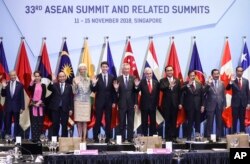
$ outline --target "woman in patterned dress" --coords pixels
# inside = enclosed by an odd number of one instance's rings
[[[78,134],[82,139],[83,143],[84,142],[86,141],[87,131],[87,122],[90,121],[91,110],[90,93],[91,95],[90,86],[90,78],[87,77],[87,67],[85,64],[81,63],[78,67],[79,75],[74,78],[73,81],[73,87],[72,85],[74,96],[74,119],[77,123]]]

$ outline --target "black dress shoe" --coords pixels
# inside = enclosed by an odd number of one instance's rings
[[[221,142],[221,138],[219,136],[217,139],[216,137],[216,142]]]

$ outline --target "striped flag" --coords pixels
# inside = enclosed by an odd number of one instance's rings
[[[46,86],[47,87],[51,81],[52,79],[52,73],[49,58],[46,44],[46,40],[44,39],[43,38],[42,48],[39,62],[38,67],[38,71],[42,72],[41,73],[42,80],[41,80]],[[49,116],[48,110],[45,110],[44,121],[44,131],[52,126],[52,121],[50,120],[48,114]],[[46,95],[45,104],[48,104],[50,97],[51,91],[47,90],[46,91]],[[46,106],[45,107],[46,109]]]
[[[111,51],[110,46],[108,39],[108,37],[106,37],[102,48],[102,51],[98,66],[98,73],[102,72],[101,71],[101,67],[100,69],[101,62],[106,61],[108,62],[109,68],[108,73],[112,75],[116,78],[117,78],[117,74],[113,59]],[[117,127],[119,123],[118,112],[117,106],[113,107],[115,108],[112,108],[111,126],[111,128],[113,128]],[[102,122],[104,122],[104,118],[103,117]]]
[[[2,38],[0,41],[0,84],[2,81],[3,80],[9,80],[9,71],[7,63],[4,49],[2,41]],[[0,101],[1,99],[0,106],[0,110],[2,110],[2,106],[4,105],[5,97],[2,97],[0,94]],[[1,88],[0,89],[1,91]],[[1,87],[1,85],[0,86]]]
[[[154,46],[153,40],[151,39],[150,39],[146,55],[144,66],[142,70],[141,76],[142,75],[143,77],[141,78],[145,78],[145,76],[143,72],[146,67],[150,67],[151,68],[153,72],[152,71],[153,75],[153,79],[158,81],[159,82],[161,77],[160,73],[159,66],[156,53]],[[162,123],[164,120],[164,119],[160,113],[158,109],[156,111],[156,121],[158,125]]]

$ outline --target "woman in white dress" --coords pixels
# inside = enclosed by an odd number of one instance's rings
[[[72,85],[74,96],[74,119],[77,123],[78,134],[82,139],[83,143],[84,142],[86,141],[87,131],[87,122],[90,121],[91,111],[91,107],[90,96],[91,92],[90,87],[90,78],[87,77],[87,67],[85,64],[81,63],[78,67],[79,75],[74,78],[73,81],[73,87]]]

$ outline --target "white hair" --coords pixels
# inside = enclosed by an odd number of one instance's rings
[[[80,63],[82,64],[79,64],[78,68],[79,70],[82,66],[83,67],[87,68],[87,65],[84,63]]]

